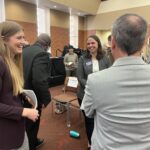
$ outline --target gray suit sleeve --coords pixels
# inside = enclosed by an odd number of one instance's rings
[[[92,96],[92,80],[90,78],[91,75],[89,75],[88,78],[85,90],[85,94],[82,102],[82,106],[81,107],[83,106],[83,108],[87,117],[92,118],[94,117],[95,111],[94,104],[94,100]]]

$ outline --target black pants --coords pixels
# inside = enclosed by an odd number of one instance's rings
[[[86,117],[85,113],[86,112],[82,111],[85,119],[85,125],[87,137],[90,145],[91,145],[91,137],[93,132],[94,126],[94,118],[90,118]],[[78,100],[78,101],[81,107],[81,105],[82,101],[79,97]]]
[[[41,108],[37,108],[39,112],[39,117],[37,121],[35,122],[31,121],[33,120],[26,119],[26,130],[29,142],[29,149],[31,150],[35,150],[35,146],[37,142],[37,136],[39,129],[40,122],[41,112],[42,109]]]

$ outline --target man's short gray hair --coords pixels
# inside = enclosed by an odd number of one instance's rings
[[[140,50],[141,50],[144,44],[145,39],[147,32],[147,28],[148,26],[146,20],[140,16],[136,14],[126,14],[120,17],[114,22],[112,30],[112,35],[115,39],[119,48],[123,51],[127,52],[128,55],[131,55]]]

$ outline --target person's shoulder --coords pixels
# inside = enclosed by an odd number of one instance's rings
[[[68,54],[67,52],[64,56],[64,60],[68,58]]]
[[[112,67],[108,68],[107,68],[97,72],[95,72],[89,75],[90,80],[92,80],[96,82],[99,81],[103,81],[107,78],[109,78],[107,77],[111,74],[112,68]]]
[[[83,54],[79,57],[84,60],[87,60],[92,59],[87,56],[87,53],[86,53],[84,54]]]
[[[75,56],[79,56],[75,53],[74,54]]]
[[[68,57],[69,55],[69,53],[67,53],[66,52],[65,57]]]
[[[24,51],[35,52],[33,51],[40,52],[44,51],[42,47],[36,44],[34,44],[29,46],[25,48],[24,47]]]
[[[82,56],[80,56],[79,60],[80,64],[82,61],[82,64],[85,60],[85,58],[82,54]]]
[[[35,56],[35,58],[40,58],[47,59],[48,58],[49,59],[50,58],[48,53],[44,51],[40,51],[42,52],[38,52]]]

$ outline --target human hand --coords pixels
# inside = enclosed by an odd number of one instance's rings
[[[22,116],[27,118],[33,121],[34,123],[37,119],[38,120],[39,115],[38,110],[31,108],[24,108],[22,114]]]

